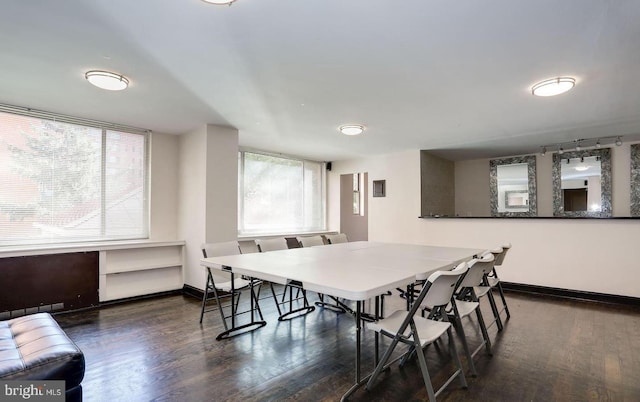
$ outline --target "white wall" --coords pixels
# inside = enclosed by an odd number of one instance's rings
[[[411,239],[416,233],[406,233],[411,227],[397,224],[400,222],[408,222],[417,219],[420,214],[421,205],[420,198],[420,151],[412,151],[366,159],[333,162],[332,170],[328,175],[328,190],[329,197],[328,204],[329,230],[340,231],[340,175],[358,172],[368,172],[368,192],[369,240],[386,241],[402,241],[396,239]],[[372,184],[373,180],[386,180],[386,197],[372,197]]]
[[[205,269],[199,265],[202,257],[201,244],[207,242],[234,240],[237,238],[237,169],[238,131],[227,127],[208,125],[180,136],[179,146],[180,150],[178,228],[179,235],[186,243],[185,249],[184,284],[201,289],[205,288]]]
[[[635,220],[561,219],[473,219],[420,219],[420,181],[419,150],[372,158],[334,162],[329,179],[329,215],[331,228],[339,231],[339,175],[356,171],[369,171],[370,180],[386,179],[388,196],[384,198],[369,198],[369,240],[483,248],[491,248],[509,241],[514,245],[500,270],[503,281],[627,296],[640,297],[640,274],[637,269],[640,253],[637,241],[640,236],[640,222]],[[628,185],[626,191],[618,179],[624,179],[623,157],[624,147],[614,148],[613,176],[618,174],[613,192],[615,210],[628,212],[629,201],[615,199],[629,194]],[[550,166],[538,170],[539,175],[551,172]],[[547,189],[538,189],[548,194]],[[626,154],[628,160],[628,144]]]
[[[201,255],[199,251],[199,245],[204,242],[205,237],[206,195],[206,144],[207,130],[205,126],[180,136],[179,149],[180,153],[179,186],[178,232],[181,239],[185,240],[183,276],[184,282],[200,288],[204,287],[205,280],[204,271],[197,269]]]
[[[238,204],[238,131],[232,128],[209,125],[208,129],[206,161],[206,217],[205,238],[200,241],[213,242],[237,240]]]
[[[152,133],[151,137],[150,158],[150,218],[150,240],[164,241],[177,239],[178,227],[178,180],[179,154],[178,150],[179,136],[156,133]]]

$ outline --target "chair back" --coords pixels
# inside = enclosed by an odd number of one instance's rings
[[[496,253],[494,250],[490,251],[494,254],[495,258],[495,266],[501,266],[508,251],[511,247],[511,243],[507,243],[498,249],[501,250]]]
[[[327,240],[328,244],[332,244],[347,243],[348,241],[346,234],[340,233],[341,234],[328,235],[324,235]]]
[[[423,290],[427,292],[419,303],[423,306],[430,308],[447,305],[451,300],[454,292],[460,279],[468,270],[468,265],[466,262],[462,262],[451,271],[438,271],[430,275],[428,281]]]
[[[460,288],[478,286],[482,283],[484,274],[491,272],[495,261],[493,254],[487,253],[479,259],[473,259],[468,263],[469,269],[459,286]]]
[[[320,235],[319,235],[314,236],[296,237],[296,238],[299,243],[301,247],[307,247],[320,246],[324,245],[324,241]]]
[[[227,242],[205,243],[204,242],[201,246],[204,258],[215,257],[219,256],[232,255],[236,255],[241,254],[241,250],[237,241],[229,241]]]
[[[256,239],[255,242],[260,252],[264,252],[288,249],[287,241],[283,236],[278,238],[268,239]]]

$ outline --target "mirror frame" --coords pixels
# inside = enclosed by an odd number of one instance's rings
[[[640,144],[632,144],[630,147],[631,169],[630,191],[631,197],[630,213],[631,217],[640,217]]]
[[[529,155],[523,156],[490,160],[490,205],[492,217],[533,217],[537,216],[537,212],[536,161],[536,155]],[[497,168],[499,166],[513,164],[527,164],[528,169],[528,181],[529,207],[527,211],[517,212],[498,212],[498,191]]]
[[[606,218],[611,217],[612,209],[612,195],[611,152],[610,148],[605,148],[601,149],[594,149],[579,151],[565,152],[561,155],[557,153],[553,153],[553,168],[552,172],[553,182],[553,201],[554,217],[571,217],[594,218]],[[601,211],[564,211],[561,181],[561,161],[569,158],[571,159],[584,157],[599,156],[601,164]]]

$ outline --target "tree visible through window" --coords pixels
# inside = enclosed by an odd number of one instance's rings
[[[104,129],[0,112],[0,238],[0,244],[42,243],[75,240],[90,240],[118,238],[143,238],[147,236],[145,173],[146,136],[142,134],[111,131]]]
[[[240,152],[239,157],[239,231],[241,235],[299,233],[325,230],[325,164],[320,162],[307,161],[249,152]]]

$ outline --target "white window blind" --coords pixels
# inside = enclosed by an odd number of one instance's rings
[[[111,130],[32,116],[0,112],[0,245],[143,238],[148,237],[146,182],[146,135]]]
[[[325,209],[325,163],[295,159],[251,152],[239,152],[239,234],[246,236],[254,235],[299,233],[323,231],[326,229]]]

